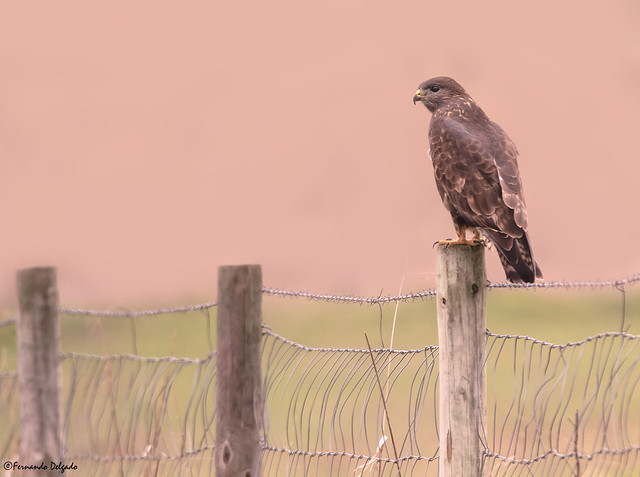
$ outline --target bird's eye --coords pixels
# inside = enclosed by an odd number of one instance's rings
[[[433,92],[438,92],[440,90],[440,86],[436,85],[434,85],[430,87],[430,91]]]

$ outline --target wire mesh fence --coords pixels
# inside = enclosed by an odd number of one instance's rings
[[[582,341],[558,345],[526,337],[488,333],[486,367],[489,378],[489,393],[487,432],[485,443],[487,475],[503,476],[516,475],[526,469],[525,475],[581,476],[636,475],[640,470],[640,385],[640,337],[621,332],[612,332],[590,337]]]
[[[214,475],[215,425],[216,352],[211,320],[215,320],[216,303],[137,312],[61,309],[63,337],[85,332],[73,342],[83,346],[62,352],[64,463],[77,465],[79,475]],[[356,476],[437,476],[440,457],[438,419],[438,348],[435,342],[416,349],[310,347],[273,332],[267,325],[263,327],[263,394],[264,410],[260,460],[263,476]],[[487,378],[487,413],[481,437],[485,476],[628,476],[640,474],[640,336],[625,331],[626,289],[640,280],[640,274],[627,279],[608,282],[541,283],[527,288],[613,288],[621,291],[622,311],[612,322],[613,331],[566,343],[553,343],[526,336],[487,332],[485,367]],[[0,389],[0,450],[4,462],[16,462],[19,434],[17,372],[13,369],[15,348],[10,339],[15,319],[2,321]],[[158,358],[143,344],[146,334],[160,332],[165,315],[176,316],[201,339],[201,344]],[[295,292],[264,287],[264,295],[335,303],[379,306],[430,299],[436,294],[430,290],[393,296],[363,297]],[[113,329],[125,327],[130,338],[124,343]],[[522,288],[508,284],[489,284],[495,290]],[[74,320],[87,320],[87,328],[78,328]],[[99,320],[99,340],[92,331]]]
[[[431,466],[437,455],[435,409],[437,373],[436,368],[437,347],[433,346],[413,350],[308,348],[287,340],[266,329],[263,356],[266,371],[263,391],[265,396],[265,420],[263,454],[264,475],[359,475],[395,472],[399,469],[405,475],[424,475]]]
[[[214,396],[216,372],[215,352],[203,359],[157,358],[144,358],[136,356],[98,356],[74,353],[64,353],[63,372],[68,381],[65,385],[64,404],[65,460],[75,462],[85,472],[93,468],[96,475],[212,475],[215,437],[215,401]],[[190,388],[189,394],[183,392]]]

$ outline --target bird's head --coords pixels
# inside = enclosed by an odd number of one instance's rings
[[[413,98],[413,103],[421,102],[432,112],[450,100],[456,98],[468,98],[468,95],[461,85],[451,78],[447,77],[435,77],[421,83]]]

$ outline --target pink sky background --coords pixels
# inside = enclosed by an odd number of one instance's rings
[[[397,292],[404,277],[404,290],[432,288],[435,277],[434,241],[454,235],[451,220],[436,191],[426,141],[429,113],[410,101],[420,81],[439,74],[455,77],[494,120],[501,124],[518,145],[534,251],[547,281],[622,278],[640,271],[640,150],[640,5],[634,0],[541,2],[313,1],[229,2],[203,1],[93,2],[60,0],[53,2],[1,2],[0,11],[0,306],[13,308],[16,269],[42,265],[57,265],[62,305],[136,306],[142,304],[178,304],[215,298],[218,265],[260,262],[267,285],[292,289],[372,295]],[[505,280],[495,251],[487,254],[489,279]]]

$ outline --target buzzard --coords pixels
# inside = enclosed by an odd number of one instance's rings
[[[542,278],[542,273],[534,259],[527,230],[528,220],[517,162],[518,153],[515,144],[498,124],[494,124],[457,81],[447,77],[436,77],[421,83],[413,99],[414,104],[419,101],[432,113],[428,134],[431,158],[438,190],[445,206],[451,212],[458,239],[437,242],[442,245],[482,243],[480,233],[493,243],[499,255],[508,280],[515,283],[533,283],[536,278]],[[474,240],[466,240],[466,229],[474,230]]]

